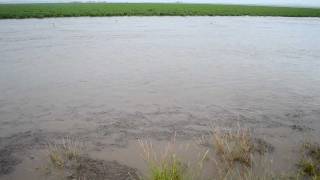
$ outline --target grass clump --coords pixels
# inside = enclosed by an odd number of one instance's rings
[[[125,179],[132,180],[138,180],[139,178],[136,169],[121,164],[115,161],[109,161],[94,159],[90,157],[85,151],[86,151],[84,144],[74,139],[66,138],[56,143],[51,143],[48,147],[48,157],[49,161],[48,165],[46,169],[46,177],[43,179],[50,179],[52,178],[62,180],[66,179],[75,180],[96,180],[117,179],[121,180]]]
[[[183,178],[183,169],[182,164],[173,154],[171,157],[157,165],[151,165],[152,176],[151,179],[154,180],[182,180]]]
[[[210,142],[204,144],[211,144],[214,150],[215,154],[212,156],[214,161],[214,167],[215,177],[211,179],[220,180],[262,180],[285,179],[279,176],[274,175],[272,168],[272,160],[268,159],[264,157],[265,153],[273,151],[273,146],[269,144],[262,139],[258,139],[253,137],[253,133],[247,128],[242,128],[239,124],[237,128],[217,128],[219,127],[212,128],[212,133],[211,137],[207,138]]]
[[[58,143],[53,143],[48,145],[48,154],[50,161],[49,161],[53,166],[57,168],[61,168],[65,167],[72,161],[77,161],[80,157],[81,156],[83,147],[82,144],[77,141],[70,138],[64,138],[66,139],[62,139],[61,143],[57,144]]]
[[[150,177],[147,179],[154,180],[180,180],[184,179],[183,176],[184,175],[183,166],[179,159],[177,158],[175,153],[174,152],[170,152],[170,143],[163,154],[157,154],[153,148],[153,146],[151,142],[139,140],[139,143],[143,153],[143,157],[144,159],[148,164],[148,165],[150,172]]]
[[[253,140],[251,132],[247,129],[239,127],[237,130],[223,130],[219,128],[214,129],[213,134],[207,137],[201,137],[196,144],[201,144],[207,147],[210,146],[214,149],[213,153],[206,151],[200,155],[196,163],[186,163],[181,157],[181,152],[177,151],[175,147],[175,143],[169,143],[163,153],[157,153],[152,143],[145,141],[139,141],[143,154],[144,158],[148,164],[149,172],[149,176],[145,179],[152,180],[198,180],[202,179],[223,180],[231,180],[235,179],[240,180],[264,180],[281,179],[273,175],[270,164],[271,161],[265,160],[266,161],[254,159],[253,155],[256,151],[256,146]],[[203,169],[207,171],[212,171],[209,176],[204,174]],[[258,155],[263,155],[263,153],[258,153]],[[189,159],[194,157],[188,157]]]
[[[58,142],[54,142],[49,144],[47,148],[48,166],[47,164],[46,171],[46,175],[50,175],[54,177],[58,177],[60,179],[70,179],[74,178],[78,179],[82,179],[77,171],[77,168],[81,166],[84,153],[84,145],[78,141],[74,139],[67,137]]]
[[[219,129],[215,129],[213,132],[213,145],[217,153],[222,159],[222,160],[226,162],[230,165],[235,165],[233,164],[237,162],[245,165],[246,166],[251,166],[252,162],[252,158],[254,149],[254,145],[252,139],[250,131],[247,129],[244,129],[240,128],[235,131],[229,130],[223,132]]]
[[[304,144],[302,149],[303,155],[303,156],[298,164],[300,174],[304,177],[310,179],[316,180],[320,180],[320,146],[319,144],[307,142],[307,143]]]
[[[144,159],[147,163],[149,170],[149,175],[144,179],[153,180],[196,180],[201,179],[200,177],[204,160],[208,152],[208,151],[201,155],[201,156],[194,167],[189,163],[182,161],[178,156],[175,140],[173,142],[169,142],[167,146],[165,147],[164,151],[158,152],[155,149],[152,143],[148,141],[139,140],[139,144],[142,150],[142,155]]]

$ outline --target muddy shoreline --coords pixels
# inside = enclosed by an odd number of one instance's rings
[[[112,176],[125,179],[128,178],[127,170],[134,168],[136,173],[135,178],[146,170],[146,165],[141,157],[141,150],[138,145],[138,139],[146,139],[151,140],[156,144],[163,144],[170,141],[175,134],[178,143],[185,144],[195,143],[200,138],[209,134],[213,125],[224,127],[234,128],[240,123],[245,124],[255,132],[256,143],[264,148],[270,156],[278,159],[274,160],[277,165],[274,169],[281,168],[279,172],[288,171],[292,171],[295,167],[296,158],[293,156],[299,154],[298,147],[307,139],[311,139],[317,143],[319,139],[312,134],[316,131],[312,128],[308,128],[296,124],[291,126],[285,125],[276,126],[271,123],[266,127],[261,127],[257,128],[256,123],[250,125],[250,120],[242,117],[227,118],[231,121],[224,120],[219,126],[217,122],[202,120],[200,124],[198,119],[193,116],[188,120],[173,124],[166,124],[162,121],[162,127],[157,124],[153,124],[147,121],[142,124],[135,124],[131,123],[142,119],[140,114],[138,119],[126,120],[120,118],[116,121],[106,124],[97,126],[95,130],[89,131],[82,129],[78,129],[76,133],[49,132],[41,130],[35,130],[22,132],[6,137],[0,139],[1,148],[0,149],[1,175],[3,179],[24,177],[26,172],[23,161],[30,161],[31,166],[27,172],[33,174],[29,179],[43,177],[42,173],[37,172],[40,166],[47,161],[44,155],[38,152],[45,151],[49,143],[54,140],[60,140],[66,137],[74,137],[86,143],[87,149],[93,161],[99,160],[116,170],[112,171],[103,171],[104,173],[109,172],[106,176],[100,174],[102,178],[108,177],[112,179]],[[289,139],[292,135],[296,140],[287,142],[283,141]],[[203,143],[203,149],[211,147]],[[275,133],[282,133],[282,135],[275,135]],[[287,166],[288,161],[293,164]],[[134,118],[136,116],[132,115],[128,117]],[[101,169],[98,165],[97,170]],[[282,155],[286,152],[286,156]],[[38,173],[38,176],[33,175]]]

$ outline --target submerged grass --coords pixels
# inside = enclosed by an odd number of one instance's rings
[[[46,168],[46,174],[48,175],[52,175],[59,178],[60,179],[68,179],[68,175],[69,176],[75,172],[76,172],[75,167],[79,167],[81,163],[81,156],[83,155],[85,146],[79,141],[75,139],[68,137],[63,139],[58,142],[53,142],[49,144],[47,148],[48,164]],[[82,179],[83,178],[76,176],[78,180]]]
[[[62,168],[66,167],[69,162],[72,161],[77,161],[80,157],[80,156],[83,152],[83,150],[84,146],[78,141],[75,140],[68,137],[69,138],[62,139],[60,143],[52,143],[48,145],[48,154],[50,161],[49,161],[54,167],[58,168]]]
[[[144,177],[133,176],[128,179],[153,180],[199,180],[203,179],[220,180],[273,180],[277,179],[308,180],[320,180],[320,145],[316,143],[303,143],[301,159],[298,163],[297,171],[279,175],[274,172],[272,161],[264,156],[266,151],[262,149],[257,149],[257,141],[254,140],[254,135],[249,129],[238,126],[236,129],[214,128],[211,134],[207,138],[202,137],[199,142],[206,145],[206,148],[197,149],[198,154],[190,153],[190,146],[185,146],[177,145],[175,136],[166,146],[154,146],[151,141],[145,140],[139,140],[142,156],[148,167],[148,172]],[[103,175],[107,174],[106,164],[86,158],[83,153],[84,145],[73,139],[67,138],[58,143],[53,143],[48,146],[48,151],[49,163],[52,171],[59,172],[55,175],[61,179],[68,179],[72,178],[81,179],[97,179],[96,172]],[[182,151],[194,157],[183,158]],[[203,175],[210,170],[210,175]],[[189,161],[190,158],[196,161]],[[102,166],[106,168],[98,168]]]
[[[196,180],[201,179],[201,173],[203,165],[203,161],[204,161],[209,151],[204,152],[197,160],[197,164],[193,165],[188,162],[182,160],[177,151],[177,146],[176,148],[175,140],[169,142],[165,148],[157,151],[154,147],[152,143],[148,141],[139,140],[139,143],[142,150],[142,156],[148,165],[149,171],[148,175],[141,179],[154,180]]]
[[[143,154],[142,153],[144,159],[148,164],[150,173],[148,179],[155,180],[180,180],[184,179],[183,176],[184,173],[182,163],[178,159],[175,152],[171,152],[170,148],[172,148],[172,144],[168,144],[168,145],[165,151],[161,154],[157,154],[155,151],[151,142],[139,140],[139,143],[142,150]]]
[[[320,180],[320,145],[316,143],[312,143],[308,142],[303,145],[302,152],[303,156],[298,164],[298,166],[300,171],[300,175],[306,178],[314,180]]]
[[[261,146],[260,141],[256,141],[253,137],[252,133],[248,128],[244,128],[238,125],[238,127],[229,129],[223,128],[213,128],[211,137],[212,145],[214,152],[216,156],[213,157],[215,172],[215,176],[211,179],[218,180],[264,180],[281,179],[281,177],[274,175],[271,167],[273,162],[265,158],[264,155],[267,151],[265,146]]]
[[[57,17],[67,17],[90,16],[273,16],[296,17],[320,17],[320,8],[305,8],[283,7],[254,6],[238,5],[205,4],[192,4],[170,3],[49,3],[47,4],[0,4],[0,19],[19,18],[34,18]]]
[[[147,163],[149,170],[149,175],[144,179],[153,180],[199,180],[203,179],[220,180],[231,180],[235,179],[240,180],[262,180],[281,179],[278,177],[274,176],[270,167],[271,161],[264,159],[252,158],[256,155],[261,157],[265,154],[256,151],[255,146],[251,132],[245,128],[238,127],[236,130],[229,130],[216,127],[210,137],[203,137],[197,142],[204,145],[209,148],[199,156],[196,157],[197,163],[190,164],[190,162],[186,162],[185,159],[181,158],[181,152],[177,151],[175,140],[171,142],[162,150],[156,149],[150,141],[146,141],[138,140],[143,153],[143,157]],[[203,173],[203,169],[214,172],[210,173],[210,177],[206,177]],[[214,169],[206,169],[211,166]]]
[[[247,129],[241,128],[239,128],[235,131],[230,130],[223,132],[219,129],[215,129],[213,132],[213,145],[216,151],[221,157],[222,159],[232,165],[236,162],[243,164],[247,166],[251,166],[254,147],[250,131]]]

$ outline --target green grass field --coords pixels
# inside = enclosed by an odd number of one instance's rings
[[[54,3],[50,4],[4,4],[0,5],[0,19],[21,18],[34,18],[57,17],[67,17],[90,16],[272,16],[295,17],[320,17],[320,9],[316,8],[303,8],[281,7],[254,6],[234,5],[201,4],[187,4],[171,3],[173,4],[165,3],[161,4],[145,3]]]

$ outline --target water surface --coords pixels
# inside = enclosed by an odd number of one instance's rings
[[[168,139],[175,131],[182,139],[190,139],[208,131],[210,124],[214,123],[234,126],[238,124],[255,128],[275,146],[283,147],[283,153],[304,134],[319,135],[320,118],[320,20],[316,18],[232,17],[106,17],[102,18],[56,18],[48,19],[0,20],[0,136],[4,137],[27,131],[36,131],[77,135],[101,146],[102,141],[106,147],[126,148],[128,142],[138,137],[147,136],[157,140]]]

